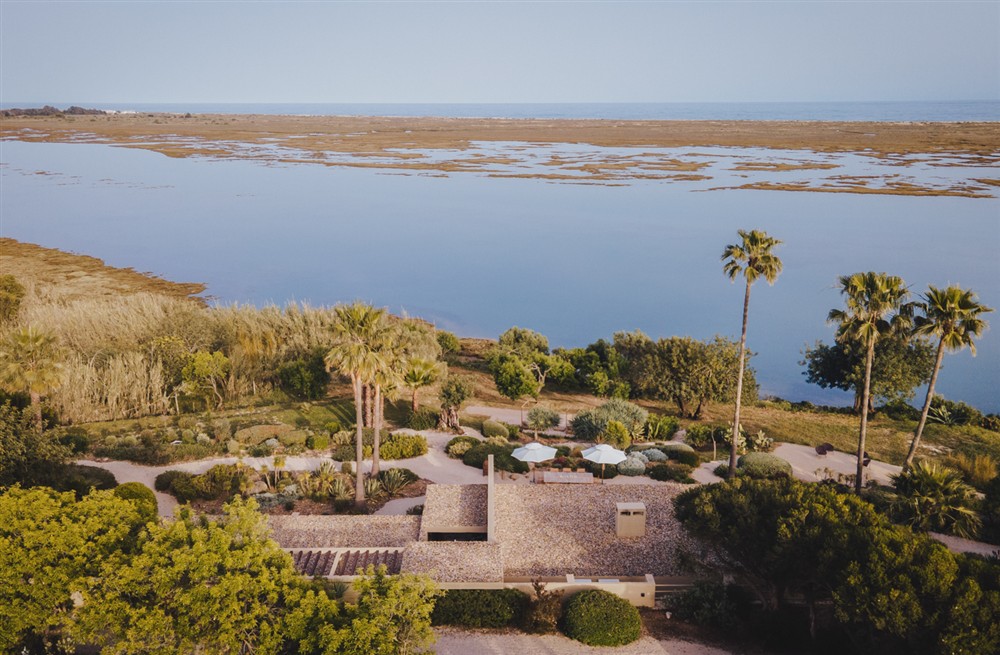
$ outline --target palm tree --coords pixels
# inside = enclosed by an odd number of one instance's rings
[[[915,319],[914,333],[928,337],[935,336],[939,338],[935,364],[928,387],[920,418],[903,467],[906,471],[911,465],[926,423],[945,349],[956,352],[967,346],[974,357],[976,352],[973,338],[981,335],[988,323],[979,316],[994,310],[978,302],[974,292],[954,285],[941,290],[930,285],[927,293],[922,296],[923,302],[917,304],[925,314]]]
[[[41,398],[60,385],[63,375],[63,367],[60,361],[61,354],[54,335],[30,326],[9,332],[0,346],[0,384],[12,391],[25,391],[29,394],[37,428],[41,431],[43,427]]]
[[[735,476],[738,454],[737,450],[743,383],[746,355],[746,342],[748,315],[751,285],[762,276],[771,286],[783,269],[782,261],[772,253],[772,249],[783,242],[769,236],[765,232],[754,230],[747,232],[739,229],[738,233],[742,240],[742,244],[731,244],[726,247],[721,258],[724,263],[723,271],[733,282],[741,273],[746,279],[737,379],[735,410],[729,468],[729,477]]]
[[[437,381],[441,372],[441,367],[437,362],[417,357],[409,361],[402,379],[403,385],[412,391],[411,411],[415,414],[418,410],[418,390]]]
[[[336,319],[334,326],[334,344],[324,358],[328,370],[335,370],[351,380],[355,403],[356,423],[356,463],[355,500],[360,505],[365,501],[364,482],[362,473],[363,453],[363,420],[362,387],[370,383],[382,364],[380,355],[373,346],[373,335],[384,318],[385,311],[357,302],[350,305],[335,307]]]
[[[890,478],[897,493],[897,498],[892,507],[897,519],[915,529],[947,532],[963,538],[974,538],[981,525],[981,518],[974,508],[976,501],[975,489],[964,483],[959,473],[931,462],[920,461],[907,470]]]
[[[866,350],[864,382],[862,397],[855,487],[858,494],[863,486],[865,451],[872,366],[874,357],[875,344],[882,335],[907,328],[912,307],[903,303],[909,293],[902,278],[884,273],[868,272],[839,277],[841,292],[845,297],[847,311],[835,309],[829,312],[828,321],[840,323],[837,339],[859,342]]]

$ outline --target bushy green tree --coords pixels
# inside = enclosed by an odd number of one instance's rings
[[[75,633],[80,640],[102,646],[110,653],[125,654],[214,652],[219,653],[277,653],[282,643],[282,609],[295,575],[290,556],[267,537],[266,523],[253,501],[245,503],[237,499],[225,507],[223,518],[218,522],[200,520],[187,508],[180,509],[174,521],[149,527],[149,537],[141,542],[138,552],[126,563],[108,562],[84,592],[84,602],[78,613]]]
[[[211,408],[211,397],[215,398],[217,408],[221,408],[224,402],[223,391],[226,377],[230,369],[230,359],[220,351],[199,351],[191,355],[182,371],[182,378],[189,393],[202,396],[205,400],[206,410]]]
[[[42,487],[26,490],[15,487],[0,495],[0,614],[3,618],[0,634],[0,652],[45,652],[45,646],[57,642],[70,619],[74,603],[71,597],[88,580],[100,575],[102,568],[113,572],[126,559],[122,547],[142,524],[139,510],[134,504],[106,491],[93,492],[80,501],[71,493],[58,493]]]
[[[558,412],[544,405],[537,405],[528,411],[527,416],[527,423],[528,427],[537,432],[546,430],[558,426],[560,422],[560,417]]]
[[[622,425],[631,439],[641,435],[645,427],[648,417],[648,411],[630,402],[616,398],[612,398],[598,408],[578,413],[571,422],[574,433],[578,439],[586,441],[595,441],[608,432],[608,424],[612,421],[616,421]]]
[[[371,567],[353,585],[358,597],[356,604],[346,607],[350,622],[338,651],[346,655],[408,655],[427,652],[434,641],[431,620],[435,600],[441,593],[429,577],[410,574],[388,576],[384,565],[377,568]]]
[[[548,377],[562,382],[571,379],[574,373],[574,368],[570,362],[559,354],[550,353],[547,337],[528,329],[513,327],[499,336],[498,345],[487,354],[487,363],[500,393],[514,401],[527,396],[536,397],[544,387]]]
[[[739,344],[721,337],[705,342],[688,337],[672,337],[654,341],[640,331],[630,333],[616,333],[614,345],[623,358],[623,375],[635,396],[667,400],[675,404],[682,415],[692,418],[700,417],[703,405],[710,400],[722,402],[733,401],[737,386],[736,372],[740,358]],[[746,365],[743,386],[744,401],[756,399],[758,391],[753,370]],[[752,353],[746,351],[745,358],[751,357]]]
[[[19,483],[23,486],[33,486],[37,484],[51,481],[51,474],[72,456],[70,450],[57,441],[42,434],[34,420],[32,411],[26,409],[22,410],[7,401],[0,404],[0,487],[7,487]]]
[[[282,364],[278,371],[278,377],[282,390],[296,398],[307,400],[313,400],[321,398],[325,393],[330,377],[325,364],[323,351],[314,351],[306,357],[300,357]]]

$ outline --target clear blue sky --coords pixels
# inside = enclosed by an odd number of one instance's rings
[[[300,102],[698,102],[1000,99],[1000,2],[511,2],[495,3],[255,2],[59,2],[0,0],[0,102]]]

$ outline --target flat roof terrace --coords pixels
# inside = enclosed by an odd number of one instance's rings
[[[496,485],[496,537],[501,547],[505,577],[564,575],[613,577],[646,575],[668,576],[681,574],[676,551],[680,546],[697,552],[698,544],[682,527],[674,514],[673,499],[687,487],[677,484],[645,485]],[[616,531],[617,503],[631,503],[644,502],[646,509],[646,535],[641,537],[619,538]]]

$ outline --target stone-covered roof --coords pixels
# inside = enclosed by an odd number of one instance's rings
[[[423,540],[428,532],[445,531],[450,528],[461,527],[487,527],[487,484],[467,485],[452,485],[428,484],[420,534]]]
[[[504,572],[499,543],[463,541],[461,542],[415,542],[404,550],[401,570],[405,573],[416,573],[427,574],[439,582],[503,582]]]
[[[506,576],[558,575],[570,573],[579,576],[595,576],[672,575],[680,573],[675,553],[678,546],[696,547],[695,543],[675,518],[672,500],[685,488],[680,485],[496,485],[496,538],[501,546]],[[616,532],[616,504],[620,502],[643,502],[646,507],[646,537],[619,539]]]

